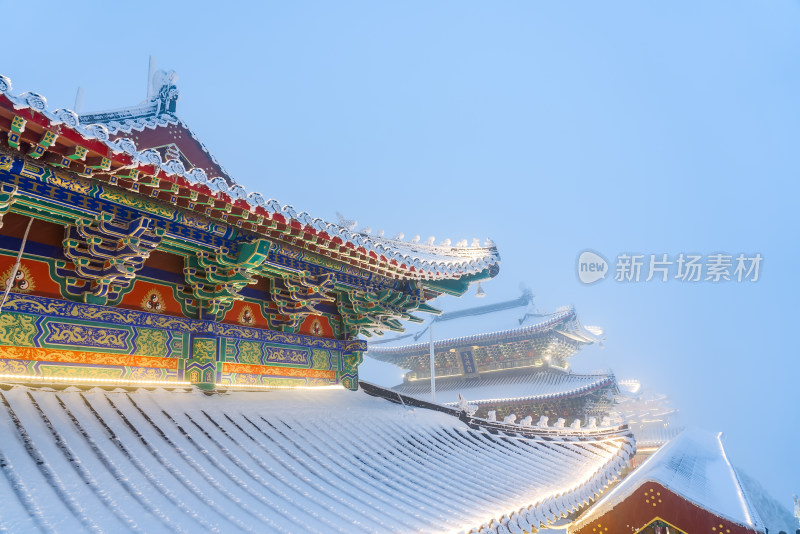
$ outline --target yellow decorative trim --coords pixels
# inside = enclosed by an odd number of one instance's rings
[[[323,378],[335,379],[335,371],[323,370],[290,368],[230,363],[226,362],[222,366],[222,373],[235,373],[294,377]]]
[[[25,380],[39,382],[81,382],[126,385],[160,385],[183,386],[191,386],[190,382],[155,380],[137,380],[102,378],[80,377],[58,377],[56,376],[48,377],[24,375],[0,374],[0,380]]]
[[[282,386],[274,385],[252,384],[235,384],[217,383],[214,387],[221,388],[261,389],[298,389],[317,390],[346,389],[341,385],[308,386]]]
[[[640,529],[636,530],[634,534],[638,534],[651,525],[656,521],[660,521],[664,523],[673,529],[677,530],[677,534],[685,534],[685,531],[675,526],[669,522],[657,516],[648,523],[642,527]]]
[[[121,355],[95,352],[73,351],[32,347],[16,347],[2,346],[0,350],[0,359],[7,359],[62,363],[74,363],[96,365],[128,366],[176,370],[178,369],[178,359],[131,355]]]

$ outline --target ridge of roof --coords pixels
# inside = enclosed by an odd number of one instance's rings
[[[573,396],[577,394],[593,390],[608,385],[614,384],[614,377],[612,375],[604,377],[599,377],[591,383],[579,385],[573,388],[556,393],[532,395],[509,398],[501,398],[472,400],[468,401],[474,404],[494,404],[499,402],[539,400],[556,399]],[[446,403],[448,405],[457,403]]]
[[[464,309],[445,312],[438,316],[432,318],[431,322],[439,322],[457,319],[462,317],[482,315],[529,305],[533,301],[533,296],[529,290],[521,294],[518,298],[502,302],[466,308]]]
[[[108,130],[110,135],[115,135],[123,133],[128,134],[135,130],[141,132],[147,129],[153,130],[171,125],[179,125],[187,131],[211,160],[220,170],[228,181],[232,184],[237,183],[230,174],[201,140],[195,131],[177,114],[176,107],[180,94],[176,86],[177,76],[172,72],[157,71],[153,78],[160,78],[160,85],[150,98],[138,105],[103,111],[78,114],[79,121],[84,124],[103,124]]]
[[[179,160],[162,161],[161,155],[154,149],[139,150],[133,140],[124,137],[111,141],[109,128],[101,123],[85,124],[77,113],[69,109],[48,110],[46,97],[33,92],[13,94],[11,79],[0,74],[0,96],[8,100],[15,110],[29,110],[34,118],[37,114],[46,119],[45,129],[54,127],[71,130],[86,140],[96,141],[108,151],[109,158],[118,157],[131,162],[124,167],[129,169],[150,168],[185,187],[196,192],[230,202],[256,215],[260,212],[286,221],[315,234],[328,236],[332,240],[338,240],[366,263],[382,258],[387,264],[398,265],[405,279],[448,280],[480,275],[494,276],[499,269],[500,256],[494,243],[488,239],[483,246],[449,245],[450,239],[439,245],[416,243],[370,235],[313,217],[306,212],[298,212],[292,205],[283,205],[273,199],[266,199],[259,192],[248,192],[241,184],[229,183],[224,177],[210,177],[200,168],[186,169]]]
[[[437,380],[437,397],[452,398],[453,393],[459,393],[471,404],[477,405],[511,401],[557,399],[571,396],[598,388],[616,384],[615,375],[610,371],[599,371],[587,373],[574,373],[551,367],[532,367],[526,370],[515,368],[501,376],[481,375],[475,378],[449,377]],[[504,391],[517,391],[528,386],[551,385],[565,385],[568,389],[532,394],[493,398],[485,397],[486,393],[502,387]],[[407,395],[420,396],[430,395],[430,381],[425,379],[413,382],[405,382],[390,389]],[[441,404],[448,406],[456,406],[458,401],[447,401]],[[519,371],[525,371],[524,375],[519,375]]]

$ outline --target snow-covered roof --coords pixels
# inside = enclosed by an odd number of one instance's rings
[[[490,342],[501,339],[522,338],[558,331],[568,339],[581,344],[591,344],[597,340],[578,323],[575,310],[571,307],[564,307],[552,313],[543,314],[533,312],[529,307],[519,306],[478,314],[466,314],[452,320],[440,321],[435,317],[416,327],[409,326],[405,334],[386,339],[382,339],[368,344],[369,355],[379,359],[384,355],[406,354],[429,349],[429,327],[433,325],[434,345],[436,349],[442,349],[447,347]]]
[[[615,379],[613,373],[602,371],[589,374],[578,374],[555,368],[540,368],[526,371],[518,370],[511,372],[486,373],[477,378],[465,380],[461,378],[436,380],[436,401],[444,404],[457,403],[459,393],[472,404],[493,404],[506,401],[541,400],[572,396],[596,389],[615,386]],[[426,398],[430,395],[430,382],[426,380],[402,383],[391,389],[409,395]]]
[[[642,386],[641,382],[635,379],[626,379],[619,381],[621,395],[617,397],[616,413],[627,423],[636,436],[639,449],[655,447],[660,447],[678,435],[685,428],[674,424],[678,412],[670,403],[666,395],[652,392]]]
[[[323,220],[272,199],[265,199],[261,193],[248,191],[232,179],[221,176],[210,176],[201,168],[186,169],[180,160],[163,161],[160,153],[153,149],[140,150],[132,139],[125,137],[113,139],[111,133],[177,123],[178,119],[171,108],[151,110],[151,104],[146,103],[126,111],[120,110],[95,116],[102,123],[89,123],[94,114],[81,116],[69,109],[49,110],[45,96],[31,92],[14,95],[10,78],[0,75],[0,103],[10,104],[16,113],[30,112],[25,116],[46,131],[57,132],[55,144],[62,137],[68,137],[71,143],[87,144],[112,160],[112,168],[153,174],[184,189],[188,195],[204,195],[236,207],[236,213],[226,213],[222,220],[231,221],[236,216],[256,228],[261,227],[264,217],[286,226],[292,234],[292,243],[307,236],[317,247],[328,248],[348,263],[357,259],[360,264],[374,267],[377,263],[403,278],[433,280],[452,280],[483,273],[493,277],[499,269],[500,258],[494,243],[488,240],[482,245],[475,239],[470,246],[464,241],[452,245],[449,238],[438,244],[419,242],[418,236],[410,241],[404,241],[399,237],[390,239]],[[205,206],[196,209],[205,214]]]
[[[729,462],[721,441],[721,435],[695,429],[688,429],[662,447],[570,526],[570,531],[576,531],[609,512],[632,495],[646,482],[658,483],[677,495],[719,517],[749,528],[763,531],[763,525],[745,493],[735,471]]]
[[[527,532],[581,509],[602,493],[634,453],[634,441],[625,428],[590,431],[527,429],[526,436],[491,433],[446,413],[406,406],[339,389],[298,389],[206,395],[198,391],[48,390],[16,387],[0,392],[0,460],[1,527],[7,531],[112,532],[220,531],[271,532]]]

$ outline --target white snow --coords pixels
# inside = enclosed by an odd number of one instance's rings
[[[457,403],[459,393],[470,403],[494,403],[505,400],[529,400],[549,398],[573,394],[608,385],[614,381],[614,375],[603,371],[587,374],[576,374],[556,368],[542,368],[537,370],[519,371],[512,376],[508,373],[483,374],[479,379],[468,381],[452,379],[437,380],[436,389],[437,402],[448,404]],[[430,395],[430,386],[427,380],[416,382],[407,382],[392,388],[404,394],[425,398]]]
[[[469,336],[506,332],[524,329],[547,330],[555,323],[566,322],[575,317],[575,312],[572,308],[545,315],[534,314],[530,306],[516,306],[511,308],[478,315],[468,315],[444,321],[437,321],[435,317],[427,320],[421,325],[408,324],[405,334],[370,342],[369,349],[374,355],[399,348],[429,342],[429,334],[427,330],[433,320],[434,339],[437,343]],[[456,304],[447,303],[444,309],[450,312],[463,312]],[[435,301],[434,307],[440,305]]]
[[[635,470],[577,521],[570,528],[577,529],[608,512],[631,495],[644,483],[649,481],[659,483],[676,494],[721,517],[745,526],[763,530],[763,524],[742,489],[739,479],[728,460],[721,442],[721,436],[695,429],[685,431],[662,447]]]
[[[472,429],[456,418],[440,412],[405,407],[363,394],[340,390],[282,390],[205,395],[199,392],[161,391],[45,390],[17,386],[0,392],[0,498],[3,502],[0,529],[16,532],[188,532],[192,531],[249,532],[442,532],[466,530],[486,523],[489,532],[512,531],[553,520],[588,503],[615,477],[633,451],[632,438],[624,432],[571,435],[567,429],[561,437],[509,437]]]

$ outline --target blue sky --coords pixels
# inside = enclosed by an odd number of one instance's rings
[[[788,507],[792,493],[800,493],[799,364],[794,333],[798,324],[798,179],[800,148],[800,2],[775,0],[768,2],[717,1],[633,2],[368,2],[160,3],[38,2],[35,15],[24,3],[1,2],[6,24],[0,72],[12,79],[15,91],[39,91],[53,107],[72,107],[77,86],[86,88],[84,112],[136,104],[145,97],[148,55],[156,56],[161,68],[177,70],[182,97],[177,110],[235,178],[248,188],[333,221],[337,210],[376,230],[452,238],[492,237],[504,257],[500,276],[484,286],[492,300],[516,297],[520,281],[532,288],[542,309],[573,303],[586,324],[604,325],[608,336],[605,348],[586,351],[575,359],[576,368],[613,368],[619,378],[634,377],[669,395],[687,423],[725,432],[731,459],[762,482]],[[620,253],[761,253],[764,261],[758,283],[614,283],[611,279],[586,287],[575,276],[575,258],[588,247],[613,260]]]

